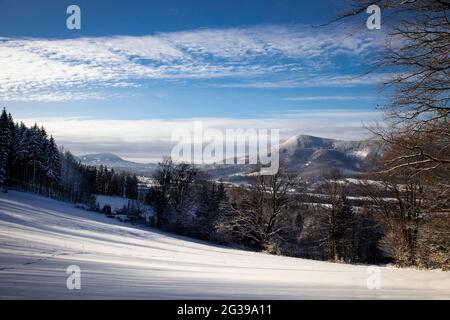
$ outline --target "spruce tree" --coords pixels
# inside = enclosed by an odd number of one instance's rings
[[[10,149],[12,137],[11,132],[11,127],[9,122],[9,118],[6,112],[6,109],[4,108],[0,117],[0,182],[3,186],[3,191],[6,192],[8,191],[8,166],[10,153]]]
[[[53,137],[52,135],[48,141],[47,154],[47,176],[54,187],[58,187],[60,183],[61,177],[61,162],[60,155]]]

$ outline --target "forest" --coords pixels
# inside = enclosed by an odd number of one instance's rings
[[[449,268],[450,246],[448,199],[440,198],[433,191],[433,186],[429,185],[425,177],[407,175],[395,178],[381,174],[370,174],[372,180],[360,178],[360,183],[352,187],[345,184],[337,172],[332,172],[315,185],[314,193],[322,196],[320,200],[305,192],[308,186],[307,181],[282,167],[278,174],[271,176],[255,176],[250,186],[234,186],[208,180],[198,168],[187,164],[177,164],[166,158],[159,166],[154,176],[156,184],[147,195],[147,202],[155,208],[158,228],[206,240],[275,254],[346,263],[394,263],[400,267],[415,266],[426,268]],[[355,193],[365,196],[355,198]]]
[[[35,124],[29,128],[23,123],[15,123],[12,116],[3,108],[0,118],[0,180],[4,193],[12,186],[22,190],[35,192],[56,198],[76,202],[92,202],[92,194],[123,196],[133,199],[137,199],[138,187],[138,181],[135,175],[116,171],[103,166],[98,167],[82,165],[70,152],[58,147],[53,137],[48,135],[45,129]]]
[[[384,156],[375,163],[375,171],[358,178],[359,184],[349,186],[336,170],[326,174],[317,182],[312,185],[294,172],[289,172],[282,162],[277,174],[268,176],[254,175],[249,185],[237,186],[213,180],[197,166],[185,163],[175,163],[169,158],[163,158],[153,175],[154,185],[147,190],[142,200],[152,207],[156,215],[151,226],[164,230],[212,242],[276,254],[347,263],[381,263],[392,262],[401,267],[413,266],[448,269],[450,265],[450,205],[445,184],[446,172],[439,171],[439,176],[433,176],[430,170],[416,172],[415,168],[403,167],[394,174],[384,167],[390,163],[393,151],[397,155],[398,149],[387,146]],[[0,180],[4,192],[11,188],[33,192],[76,203],[83,203],[95,209],[95,194],[125,197],[131,199],[138,199],[138,178],[132,174],[117,172],[104,166],[95,167],[83,165],[68,151],[58,147],[53,137],[47,135],[45,128],[35,125],[29,128],[22,123],[15,123],[11,115],[3,109],[0,119]]]

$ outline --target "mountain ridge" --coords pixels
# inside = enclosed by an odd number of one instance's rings
[[[298,134],[287,139],[279,146],[280,158],[292,172],[294,171],[305,177],[313,177],[322,175],[331,170],[339,170],[343,176],[349,177],[358,174],[363,173],[371,167],[370,162],[381,155],[382,151],[375,141],[370,139],[362,140],[344,140],[320,137],[308,135]],[[150,175],[158,165],[153,163],[138,163],[126,160],[112,153],[95,153],[77,157],[83,164],[97,166],[104,165],[118,170],[131,171],[145,175]],[[207,165],[200,166],[214,178],[218,178],[228,180],[247,175],[255,170],[255,167],[251,165],[236,165],[232,167],[223,164]]]
[[[75,157],[81,162],[86,165],[94,166],[98,166],[103,165],[116,170],[125,171],[133,171],[140,174],[150,174],[157,166],[157,164],[151,163],[139,163],[123,159],[119,156],[113,153],[104,152],[106,153],[96,153],[83,155]]]

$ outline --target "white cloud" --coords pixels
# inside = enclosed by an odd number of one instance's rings
[[[315,73],[304,73],[300,76],[290,79],[270,79],[237,81],[228,83],[214,85],[218,87],[239,88],[273,89],[282,88],[296,88],[301,87],[305,88],[314,87],[348,87],[364,85],[376,85],[384,82],[396,75],[392,73],[375,73],[360,75],[326,75]]]
[[[303,72],[305,77],[329,64],[332,57],[343,54],[356,56],[368,53],[369,49],[380,43],[380,39],[362,32],[349,37],[345,34],[309,28],[302,26],[277,26],[271,25],[242,28],[214,29],[205,29],[140,36],[119,36],[66,39],[10,38],[0,38],[0,100],[43,98],[42,90],[75,92],[92,87],[115,87],[123,85],[132,85],[141,80],[198,78],[202,79],[221,78],[246,79],[271,75]],[[341,79],[338,83],[352,85],[362,83],[357,80],[352,81]],[[299,85],[299,81],[288,79],[283,85]],[[270,83],[261,82],[259,87],[271,87]],[[326,84],[327,78],[324,83],[314,79],[317,85]],[[336,83],[336,79],[328,79],[329,84]],[[69,93],[66,98],[72,99]]]
[[[375,97],[373,96],[356,96],[358,95],[350,96],[338,96],[332,95],[334,96],[311,96],[291,97],[286,98],[283,100],[290,101],[340,101],[359,100],[368,100],[375,99]]]
[[[88,100],[102,100],[106,97],[98,93],[90,92],[73,92],[67,91],[65,92],[53,92],[32,93],[27,95],[19,96],[8,96],[4,97],[5,102],[6,101],[27,102],[31,101],[38,102],[63,102],[67,101]]]

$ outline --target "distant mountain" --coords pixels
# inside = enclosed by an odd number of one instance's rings
[[[133,162],[127,161],[114,154],[110,153],[100,153],[96,154],[90,154],[82,156],[79,156],[78,159],[83,163],[87,165],[94,165],[92,166],[103,165],[111,166],[120,165],[127,165],[134,164]]]
[[[381,149],[375,142],[370,140],[354,141],[348,141],[324,138],[306,135],[297,135],[290,138],[280,145],[280,159],[286,166],[289,170],[297,173],[303,177],[311,179],[318,178],[335,170],[339,170],[340,174],[345,177],[349,177],[369,171],[373,165],[373,160],[377,158],[381,155]],[[233,166],[221,165],[206,166],[206,171],[214,178],[238,183],[247,181],[257,167],[253,165],[237,165]]]
[[[110,153],[99,153],[97,154],[90,154],[77,157],[83,164],[93,166],[98,166],[103,165],[109,168],[114,168],[115,170],[126,171],[134,172],[138,174],[147,175],[151,174],[154,170],[156,168],[157,164],[150,163],[146,164],[138,163],[126,160],[125,160],[114,154]]]
[[[320,176],[328,171],[338,169],[343,176],[350,176],[367,171],[371,169],[373,160],[381,156],[382,151],[378,144],[371,140],[353,141],[336,140],[305,135],[298,135],[290,138],[280,145],[280,158],[285,161],[288,168],[297,172],[306,177]]]
[[[372,161],[380,156],[382,151],[376,143],[370,140],[354,141],[337,140],[306,135],[297,135],[290,138],[280,145],[280,160],[284,162],[289,170],[295,172],[306,178],[318,178],[334,170],[339,170],[342,176],[349,177],[369,171],[372,166]],[[77,158],[84,164],[95,166],[104,165],[117,170],[134,172],[138,174],[148,176],[153,173],[158,164],[143,164],[125,160],[114,154],[106,153],[84,155]],[[230,165],[216,164],[214,165],[205,165],[200,167],[205,171],[214,179],[221,179],[225,181],[240,182],[245,182],[252,173],[256,171],[256,166],[247,164],[241,165]]]

